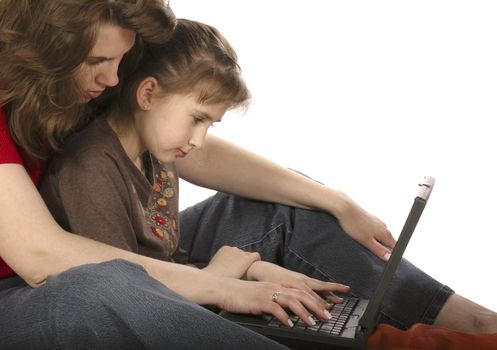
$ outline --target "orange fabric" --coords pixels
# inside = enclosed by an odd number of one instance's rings
[[[460,332],[424,324],[416,324],[407,330],[403,331],[386,324],[381,324],[368,340],[368,349],[374,350],[378,349],[432,349],[441,350],[445,349],[458,350],[484,350],[497,349],[497,333],[491,334],[476,334]]]

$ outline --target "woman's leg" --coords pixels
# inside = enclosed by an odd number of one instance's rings
[[[250,251],[258,251],[264,259],[317,278],[350,285],[353,293],[362,297],[370,298],[378,282],[385,264],[365,248],[353,240],[343,231],[334,217],[322,212],[305,210],[254,201],[219,193],[217,195],[183,211],[181,217],[182,247],[189,251],[191,262],[206,262],[221,245],[232,245]],[[450,315],[456,310],[465,310],[462,306],[467,306],[467,302],[455,303],[452,290],[434,280],[404,259],[385,298],[381,321],[404,329],[417,322],[433,324],[442,309]],[[448,318],[438,325],[451,325]],[[467,331],[477,331],[469,327]]]
[[[494,312],[459,295],[454,293],[447,301],[434,323],[435,326],[444,327],[455,330],[478,333],[497,333],[497,313]]]
[[[77,267],[54,277],[50,277],[45,285],[36,289],[31,288],[17,277],[8,281],[0,280],[0,348],[17,349],[207,349],[230,349],[234,348],[253,349],[284,349],[284,347],[228,321],[202,307],[188,301],[170,290],[147,274],[142,267],[122,260],[116,260],[106,263]]]

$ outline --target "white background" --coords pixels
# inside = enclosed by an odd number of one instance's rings
[[[267,157],[284,166],[298,169],[330,186],[343,190],[367,210],[384,220],[397,237],[417,190],[417,184],[424,175],[433,175],[437,180],[436,186],[406,253],[407,258],[434,277],[455,289],[458,293],[497,311],[496,262],[496,207],[497,191],[495,161],[496,144],[494,120],[497,113],[497,4],[492,1],[382,1],[268,0],[264,1],[232,0],[172,0],[171,5],[177,16],[203,21],[219,28],[238,52],[240,65],[253,96],[252,107],[244,114],[230,112],[212,132]],[[190,206],[212,193],[182,182],[181,208]]]

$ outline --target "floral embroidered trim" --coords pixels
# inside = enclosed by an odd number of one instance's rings
[[[162,241],[167,251],[172,255],[176,250],[179,244],[178,239],[179,238],[176,211],[172,211],[169,205],[169,201],[175,202],[175,191],[173,185],[175,175],[173,171],[161,170],[155,174],[153,190],[146,210],[146,220],[152,234]]]

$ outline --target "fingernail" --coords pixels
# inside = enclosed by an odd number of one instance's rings
[[[291,319],[288,319],[288,325],[293,328],[294,326],[294,324]]]
[[[316,322],[312,316],[310,315],[308,318],[312,326],[313,326],[317,323]]]
[[[328,310],[324,310],[324,313],[326,317],[330,320],[332,317],[332,316],[329,312]]]
[[[391,255],[392,254],[388,252],[384,254],[384,258],[387,262],[388,261]]]

